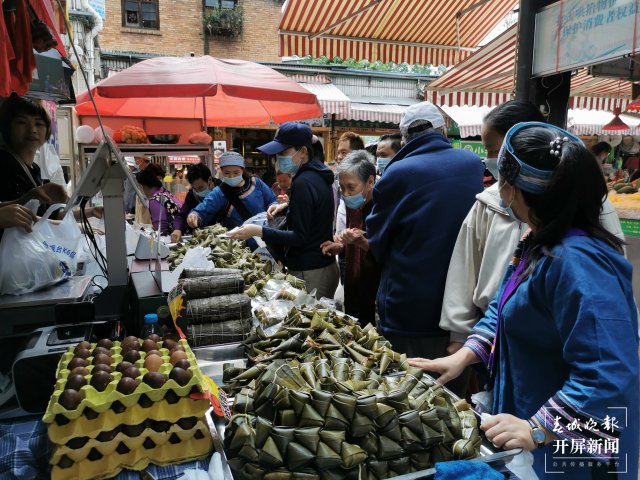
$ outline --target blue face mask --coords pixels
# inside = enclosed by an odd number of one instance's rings
[[[243,177],[244,176],[241,175],[234,177],[224,177],[222,178],[222,182],[232,187],[236,187],[240,185],[243,181]]]
[[[299,171],[300,165],[293,162],[293,158],[298,152],[292,156],[288,156],[278,155],[276,157],[276,170],[293,176]]]
[[[389,163],[390,163],[391,159],[382,157],[377,157],[377,169],[379,170],[380,174],[383,174]]]
[[[201,199],[204,199],[211,191],[212,190],[208,188],[199,192],[194,191],[193,193],[198,197]]]
[[[499,202],[500,207],[504,209],[505,210],[507,215],[513,220],[519,221],[519,220],[515,215],[511,207],[511,204],[507,205],[502,198],[501,196]],[[502,188],[501,186],[498,191],[499,193]]]
[[[343,199],[347,208],[355,210],[359,209],[363,206],[365,202],[365,198],[362,192],[351,196],[343,196]]]

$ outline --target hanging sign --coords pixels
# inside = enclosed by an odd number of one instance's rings
[[[536,13],[536,21],[534,45],[533,76],[541,76],[571,70],[600,63],[627,55],[637,50],[639,43],[638,34],[640,34],[639,0],[562,0]]]

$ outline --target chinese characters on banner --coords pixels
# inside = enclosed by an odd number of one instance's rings
[[[536,26],[534,48],[533,74],[536,76],[570,70],[583,66],[596,64],[634,52],[640,43],[638,36],[640,19],[637,0],[563,0],[543,10],[536,15]]]

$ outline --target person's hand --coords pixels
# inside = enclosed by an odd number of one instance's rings
[[[0,208],[0,228],[18,227],[22,227],[28,232],[32,231],[32,225],[37,219],[32,211],[19,204],[9,204],[11,205],[4,206]]]
[[[171,241],[172,243],[176,243],[179,242],[182,236],[182,232],[183,231],[175,229],[171,234]]]
[[[459,376],[467,366],[477,362],[479,360],[476,354],[470,348],[463,348],[452,355],[431,360],[422,358],[412,358],[408,359],[409,365],[425,370],[425,371],[439,374],[437,381],[443,385]]]
[[[327,256],[335,256],[340,254],[344,250],[344,246],[340,243],[330,241],[326,241],[320,245],[323,254]]]
[[[267,212],[267,219],[269,220],[273,220],[277,214],[284,210],[288,205],[288,203],[281,203],[279,204],[274,204],[268,207]]]
[[[254,237],[262,237],[262,227],[257,225],[251,224],[240,226],[237,230],[228,232],[227,236],[232,239],[237,240],[245,240]]]
[[[65,188],[58,184],[51,182],[32,189],[20,200],[25,199],[19,203],[26,203],[27,200],[36,199],[47,204],[66,203],[68,199]]]
[[[448,345],[446,350],[448,355],[452,355],[461,349],[464,345],[462,342],[450,341]]]
[[[196,213],[192,212],[187,217],[187,224],[192,228],[198,228],[199,226],[200,219],[198,215]]]
[[[277,198],[278,204],[288,204],[289,200],[289,199],[288,195],[284,194],[285,195],[279,195]]]
[[[528,421],[519,418],[509,414],[499,414],[492,417],[482,424],[480,428],[484,431],[487,438],[496,448],[512,449],[519,448],[529,451],[535,450],[537,446],[534,442],[531,433],[531,428]]]
[[[361,242],[365,238],[363,230],[353,228],[349,228],[341,231],[341,239],[344,244],[356,244]]]
[[[104,215],[104,208],[102,207],[88,207],[90,208],[85,208],[85,213],[87,217],[87,218],[94,217],[100,219],[102,219]]]

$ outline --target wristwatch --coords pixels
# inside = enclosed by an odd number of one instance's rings
[[[538,448],[544,447],[546,439],[546,434],[532,419],[528,419],[528,423],[530,424],[531,428],[531,435],[534,442]]]

